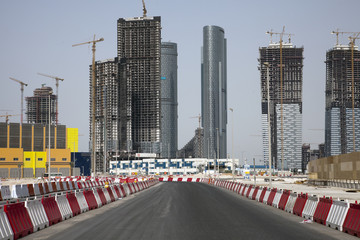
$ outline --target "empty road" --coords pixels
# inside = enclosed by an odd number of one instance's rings
[[[200,183],[177,183],[161,183],[151,188],[103,207],[75,217],[38,232],[23,239],[50,239],[54,240],[89,239],[121,239],[174,240],[245,239],[260,239],[279,240],[284,239],[289,240],[302,239],[358,239],[349,235],[315,223],[307,224],[299,223],[304,219],[238,195],[227,190]]]

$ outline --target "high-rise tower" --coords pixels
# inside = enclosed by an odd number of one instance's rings
[[[56,124],[56,106],[57,96],[53,94],[53,91],[51,87],[43,86],[34,90],[32,97],[26,97],[27,107],[27,123],[35,124],[36,123],[49,124],[49,110],[50,112],[50,116],[51,124]]]
[[[353,56],[354,71],[352,71],[352,60],[351,47],[348,45],[343,45],[337,44],[326,53],[326,98],[325,121],[325,152],[326,156],[330,156],[354,152],[353,131],[355,129],[355,151],[360,151],[360,87],[358,87],[360,84],[360,53],[357,46],[354,47]],[[352,94],[352,73],[354,73],[354,128],[353,127]]]
[[[217,149],[219,149],[219,158],[226,158],[227,152],[227,63],[226,42],[224,30],[223,28],[216,26],[205,26],[203,29],[203,40],[201,70],[201,108],[202,126],[204,129],[204,138],[203,151],[202,155],[211,158],[217,158]]]
[[[116,57],[112,59],[109,59],[95,62],[96,75],[95,79],[96,87],[95,85],[96,92],[95,97],[96,101],[95,112],[95,130],[96,140],[95,144],[96,166],[95,165],[96,172],[106,172],[108,167],[107,163],[111,156],[118,154],[119,148],[119,108],[118,104],[119,100],[119,91],[118,62]],[[92,66],[90,66],[90,109],[92,109],[92,101],[91,96],[92,86]],[[92,115],[90,111],[90,124],[92,121]],[[90,137],[91,135],[91,127],[90,129]]]
[[[177,48],[177,44],[170,42],[162,42],[161,45],[161,140],[162,144],[161,155],[164,158],[175,158],[178,145],[178,116],[177,87],[177,55],[178,57]]]
[[[117,35],[118,57],[120,64],[119,92],[120,96],[119,102],[120,112],[120,149],[127,152],[160,153],[161,131],[161,78],[160,74],[161,64],[161,17],[144,17],[124,19],[122,18],[118,19],[117,26],[118,31]]]
[[[297,48],[291,43],[282,43],[282,50],[279,43],[270,43],[268,47],[264,47],[260,48],[259,68],[261,76],[262,116],[262,130],[264,158],[265,162],[269,160],[268,125],[268,111],[270,111],[271,152],[273,166],[278,169],[301,169],[302,153],[302,93],[303,71],[303,48]],[[267,63],[269,67],[269,83],[270,109],[268,109],[267,80]],[[280,54],[282,52],[282,71],[283,75],[282,86],[282,105],[281,102]]]

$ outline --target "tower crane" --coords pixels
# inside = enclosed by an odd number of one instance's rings
[[[91,140],[92,138],[92,159],[91,163],[93,175],[94,177],[96,172],[95,168],[96,166],[95,160],[96,162],[95,151],[95,108],[96,104],[95,93],[95,61],[96,43],[99,42],[104,41],[104,38],[94,39],[96,38],[95,34],[94,37],[92,41],[85,42],[77,44],[72,45],[72,47],[88,44],[92,44],[92,71],[92,126],[91,131],[92,135]]]
[[[24,123],[23,122],[23,98],[24,86],[28,86],[29,85],[17,79],[10,77],[8,78],[14,81],[19,83],[21,87],[20,89],[21,91],[21,117],[20,124]]]
[[[64,79],[59,77],[49,75],[41,73],[36,73],[39,75],[55,79],[56,81],[56,99],[57,97],[56,106],[56,125],[58,125],[58,104],[59,98],[58,91],[59,85],[59,81],[64,81]]]
[[[286,35],[288,35],[289,42],[291,42],[291,36],[295,34],[287,33],[285,33],[285,26],[283,26],[283,29],[281,33],[269,31],[266,32],[266,34],[270,34],[271,38],[273,34],[274,35],[279,35],[280,41],[279,39],[280,49],[280,95],[281,101],[280,99],[281,117],[281,162],[282,168],[281,166],[282,172],[284,169],[284,139],[283,119],[284,121],[283,112],[283,68],[282,57],[283,59],[282,52],[283,36]]]
[[[146,16],[147,12],[144,0],[142,0],[143,8],[143,17],[145,18],[147,15]]]
[[[339,45],[339,34],[357,34],[354,32],[343,32],[338,30],[340,29],[336,29],[336,30],[331,32],[331,34],[335,34],[336,36],[336,45]]]
[[[200,114],[197,116],[190,117],[191,119],[196,118],[198,118],[199,126],[200,129],[201,127],[201,115]]]
[[[0,115],[0,117],[5,117],[6,121],[6,123],[7,125],[9,121],[9,117],[14,116],[18,116],[21,114],[11,114],[11,115],[6,113],[5,115]]]

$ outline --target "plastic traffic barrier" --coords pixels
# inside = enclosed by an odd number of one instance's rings
[[[253,200],[255,200],[259,189],[259,186],[256,186],[253,191],[252,195],[249,197]]]
[[[25,206],[27,210],[31,220],[33,227],[33,232],[35,232],[45,228],[49,226],[49,222],[44,208],[41,202],[41,199],[36,199],[34,200],[29,200],[25,202]]]
[[[34,184],[27,184],[28,193],[30,197],[36,196],[35,195],[33,185]]]
[[[262,190],[258,201],[261,202],[263,202],[264,197],[267,190],[267,187],[264,187]]]
[[[66,195],[56,195],[55,199],[58,205],[60,212],[62,216],[62,220],[65,220],[70,218],[73,217],[72,211],[68,201],[66,197]]]
[[[327,198],[323,197],[325,198],[320,198],[320,200],[314,213],[313,217],[313,221],[314,221],[321,224],[326,225],[326,220],[333,202],[331,198]]]
[[[83,192],[76,192],[75,195],[79,205],[81,212],[83,213],[90,210],[89,209],[89,208],[84,195]]]
[[[248,199],[252,188],[252,185],[250,185],[247,190],[246,195],[246,196]]]
[[[274,200],[275,196],[277,192],[277,188],[275,188],[271,189],[271,190],[266,203],[271,206]]]
[[[3,200],[8,200],[12,198],[11,195],[10,187],[7,185],[5,186],[1,186],[1,193]]]
[[[122,194],[122,196],[123,198],[127,196],[128,195],[126,191],[125,190],[124,186],[120,184],[119,187],[120,191]]]
[[[316,196],[308,196],[308,198],[306,202],[303,210],[302,215],[304,218],[313,220],[313,216],[318,204],[319,200],[320,199]]]
[[[242,190],[241,195],[244,196],[244,193],[245,195],[248,188],[248,185],[245,184]]]
[[[14,198],[21,198],[23,194],[22,195],[22,190],[21,185],[13,185],[12,188],[11,193],[11,197]]]
[[[19,202],[21,203],[17,203],[4,205],[4,210],[6,214],[14,235],[14,239],[17,239],[28,235],[29,234],[33,233],[33,227],[29,214],[26,209],[25,207],[25,203],[23,202]]]
[[[102,206],[102,203],[97,190],[94,189],[93,191],[97,204],[99,208]]]
[[[261,196],[263,188],[261,187],[258,188],[258,189],[254,200],[259,201],[260,200],[260,196]]]
[[[53,197],[49,196],[51,197],[43,197],[41,200],[41,201],[43,205],[47,216],[49,221],[49,226],[56,224],[62,221],[62,216],[54,196]]]
[[[102,188],[100,188],[96,189],[97,192],[101,201],[102,205],[106,205],[107,204],[107,200],[104,193]]]
[[[0,239],[6,239],[10,240],[14,239],[14,236],[10,223],[6,214],[4,211],[4,206],[0,206]]]
[[[298,194],[297,196],[297,193],[290,193],[289,197],[288,198],[287,202],[285,206],[285,209],[284,209],[286,212],[293,213],[294,206],[296,202]]]
[[[343,228],[343,232],[359,237],[360,235],[360,204],[355,203],[351,203],[348,212],[344,221]]]
[[[280,200],[282,195],[282,191],[281,189],[277,189],[277,190],[274,197],[273,201],[271,205],[276,208],[278,208]]]
[[[72,212],[73,216],[75,216],[81,213],[81,210],[79,204],[75,195],[73,192],[67,192],[66,195],[66,197],[68,201],[70,208]]]
[[[34,194],[36,195],[44,195],[44,191],[43,194],[40,193],[39,183],[34,183],[33,186],[34,190]]]
[[[269,187],[265,192],[265,194],[263,198],[263,203],[265,203],[266,204],[268,200],[269,196],[271,192],[271,190]]]
[[[106,189],[110,197],[111,202],[114,202],[115,200],[115,198],[111,187],[110,187],[106,188]]]
[[[285,210],[285,207],[289,198],[290,194],[290,190],[283,190],[283,191],[278,204],[278,208],[282,210]]]
[[[103,193],[105,197],[106,201],[106,203],[110,203],[111,202],[111,198],[109,192],[106,190],[109,188],[105,188],[104,190],[103,188]]]
[[[115,185],[113,185],[112,188],[114,195],[115,198],[118,199],[122,198],[119,188]]]
[[[294,205],[293,211],[293,215],[294,214],[298,216],[302,217],[303,211],[305,206],[308,199],[308,195],[306,194],[298,194],[298,196]]]
[[[98,205],[93,192],[92,190],[84,190],[83,195],[84,193],[85,198],[89,208],[89,210],[92,210],[98,208]]]
[[[44,194],[49,194],[50,192],[49,186],[47,182],[45,182],[44,184],[43,182]]]
[[[343,231],[343,225],[349,209],[350,205],[347,201],[333,201],[333,203],[331,206],[328,216],[326,220],[326,225],[337,230]]]

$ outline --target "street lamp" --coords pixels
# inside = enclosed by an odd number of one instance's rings
[[[234,154],[233,150],[234,142],[234,119],[233,108],[229,108],[229,109],[232,113],[232,169],[233,183],[234,181]]]
[[[268,149],[269,167],[269,185],[271,189],[272,183],[272,166],[271,141],[271,136],[270,117],[270,95],[269,90],[270,92],[269,86],[270,76],[269,69],[270,65],[268,62],[264,62],[265,67],[266,65],[267,73],[267,108],[268,128]]]
[[[48,162],[49,166],[48,167],[48,176],[51,181],[51,153],[50,155],[51,147],[51,143],[50,139],[51,135],[50,132],[51,134],[51,96],[53,92],[51,91],[49,91],[48,100],[49,98],[49,109],[48,116],[49,120],[48,127]]]

